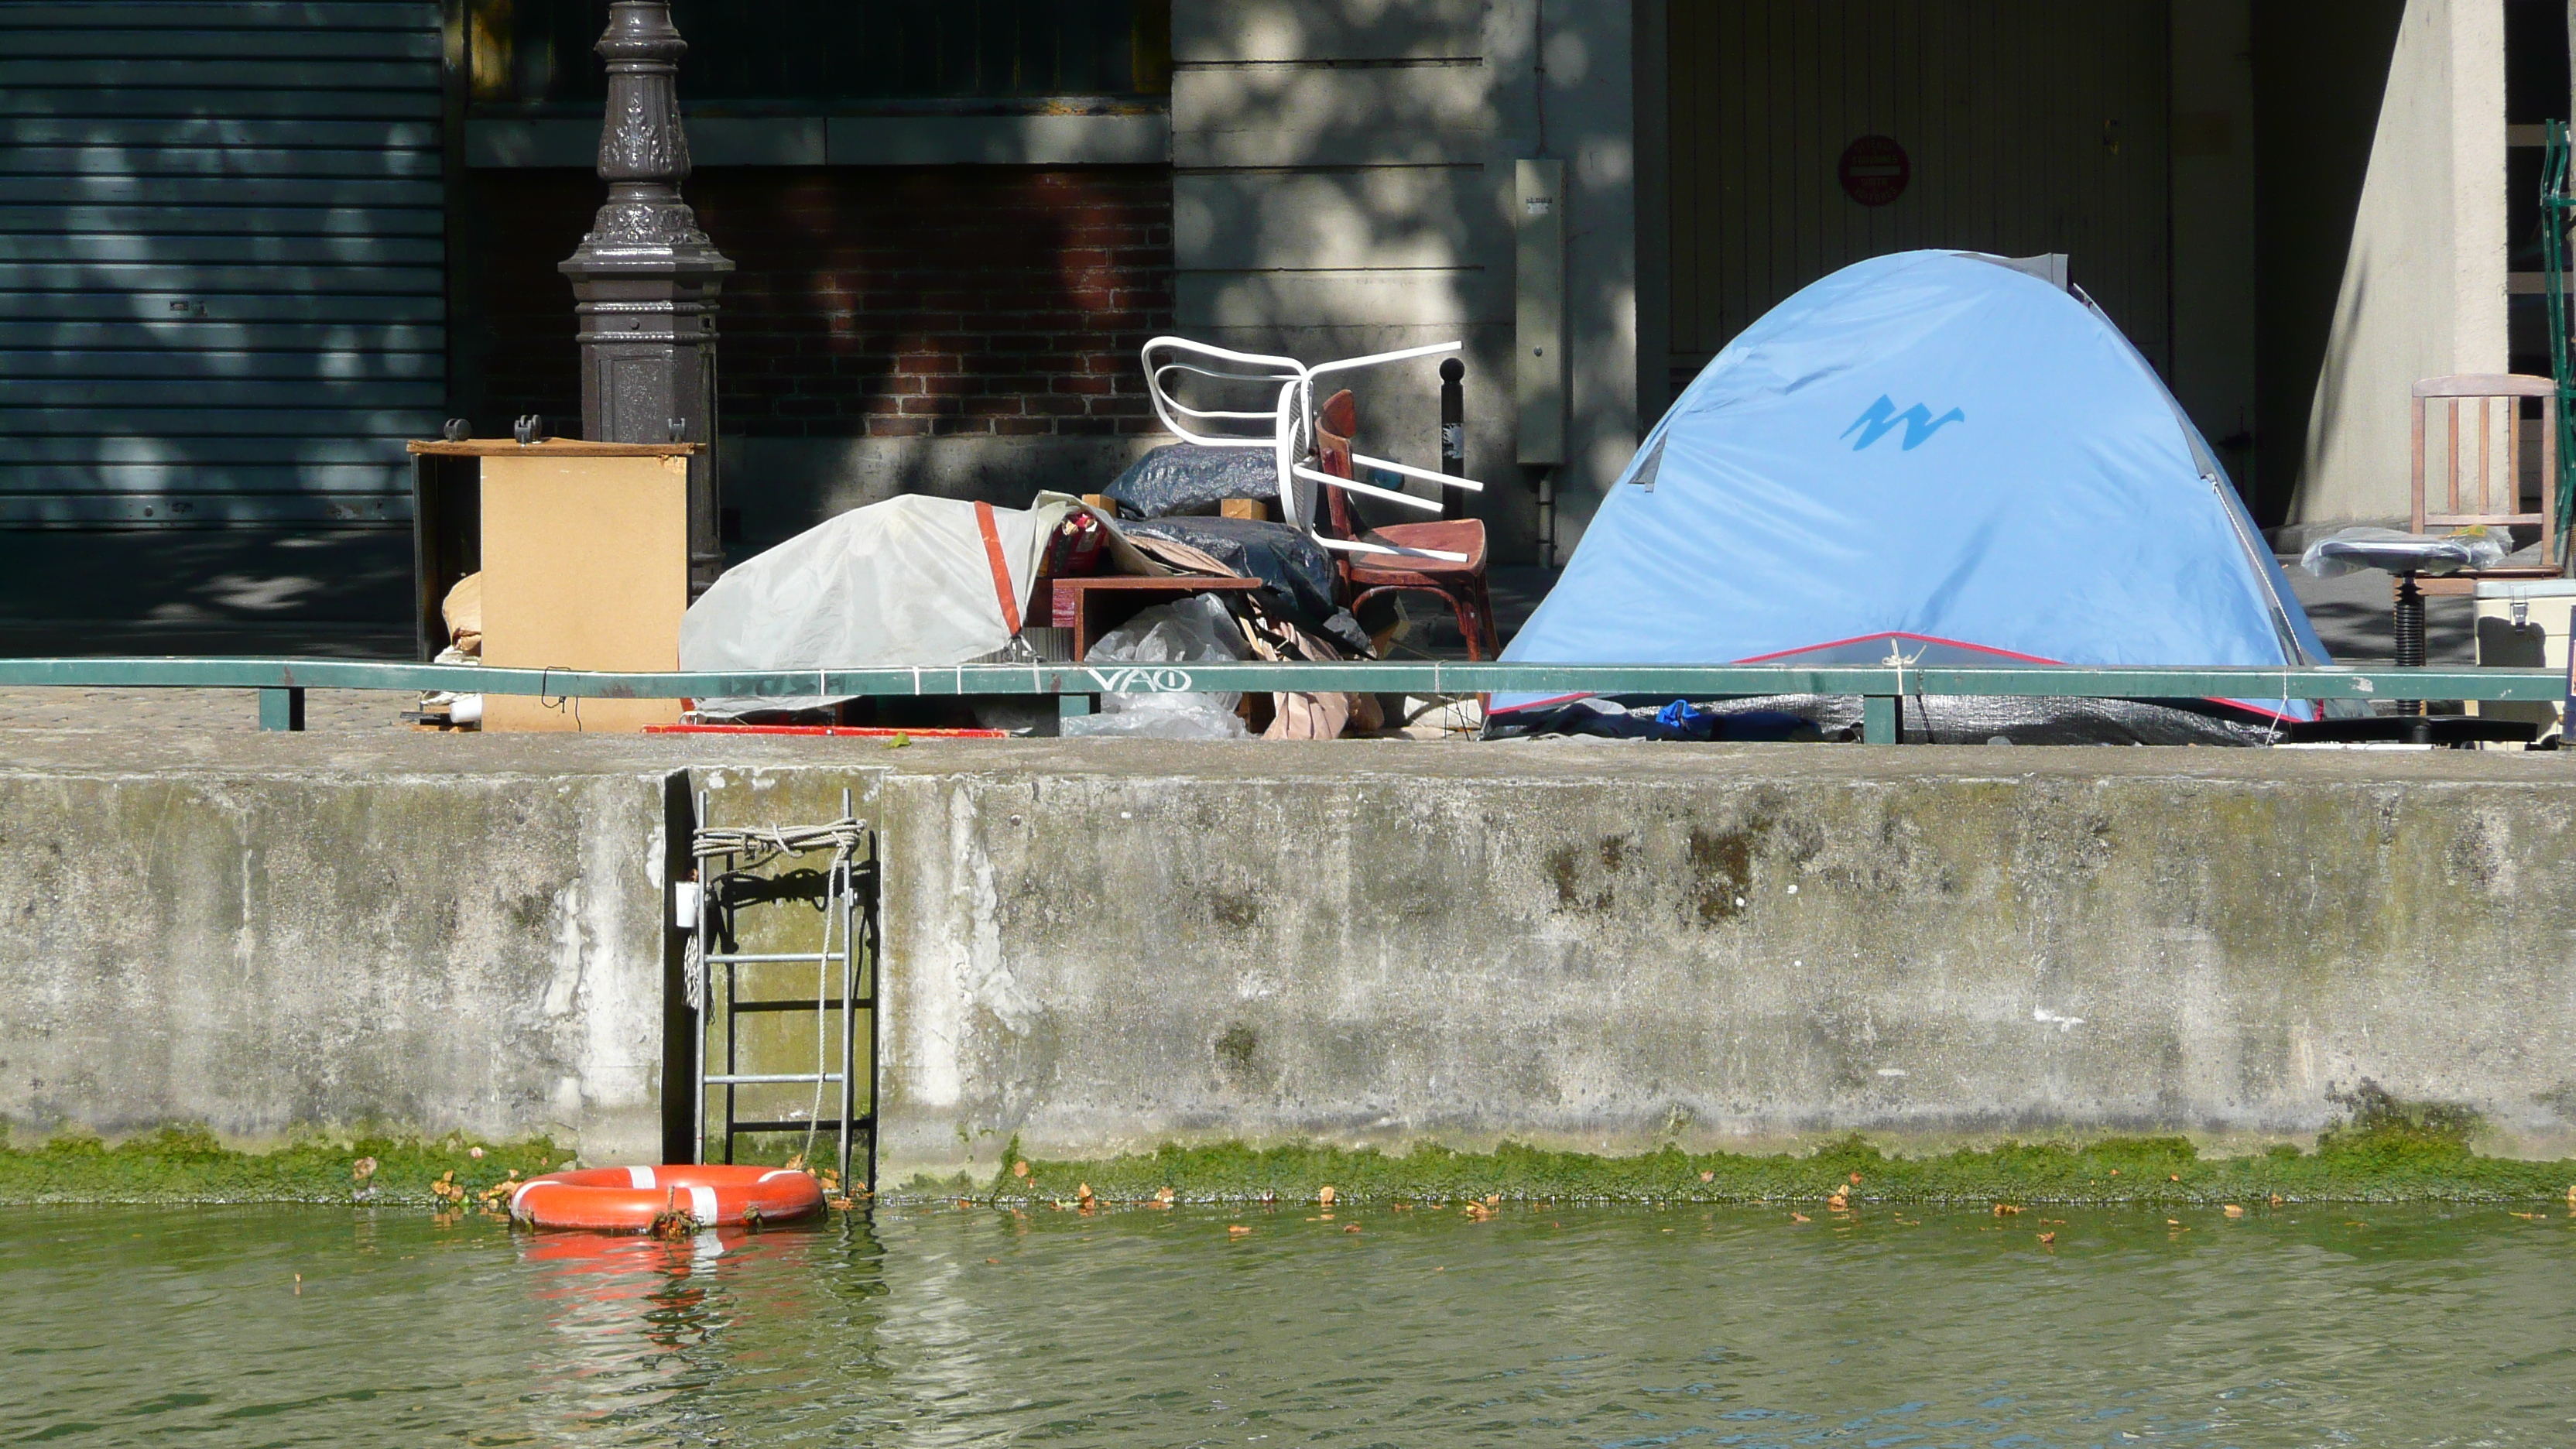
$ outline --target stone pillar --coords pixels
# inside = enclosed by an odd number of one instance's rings
[[[667,0],[615,0],[597,51],[608,62],[608,94],[597,168],[610,193],[579,248],[558,267],[573,282],[582,354],[583,437],[598,441],[653,443],[691,441],[706,445],[690,463],[689,549],[692,596],[704,590],[723,569],[716,459],[716,301],[723,277],[734,268],[699,229],[678,188],[692,169],[675,93],[676,62],[687,46],[670,21]]]

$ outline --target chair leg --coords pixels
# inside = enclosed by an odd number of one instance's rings
[[[1444,591],[1444,595],[1450,604],[1459,624],[1469,662],[1481,662],[1485,658],[1483,619],[1474,602],[1472,589],[1463,588],[1453,591]]]
[[[1498,634],[1488,588],[1484,577],[1480,574],[1475,577],[1470,585],[1478,626],[1487,656],[1498,658],[1500,650]]]

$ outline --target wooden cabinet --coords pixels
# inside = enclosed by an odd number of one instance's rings
[[[687,460],[695,445],[622,445],[553,440],[523,446],[507,440],[416,443],[415,558],[424,651],[445,643],[438,605],[457,579],[477,570],[482,574],[483,662],[488,666],[626,671],[676,670],[679,625],[688,603]],[[485,701],[483,729],[494,731],[630,731],[679,719],[679,700],[587,700],[491,695]]]

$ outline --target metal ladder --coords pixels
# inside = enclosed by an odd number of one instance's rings
[[[699,791],[692,853],[697,866],[695,929],[688,967],[689,1003],[697,1018],[694,1091],[696,1160],[707,1162],[710,1135],[721,1138],[721,1162],[733,1163],[736,1135],[767,1132],[805,1132],[810,1140],[827,1123],[835,1126],[841,1190],[854,1196],[872,1186],[877,1172],[876,1025],[878,855],[876,834],[853,816],[851,791],[843,789],[841,818],[821,827],[724,828],[708,823],[708,793]],[[738,949],[738,916],[747,906],[810,904],[815,893],[761,872],[761,867],[818,852],[832,856],[820,880],[822,937],[811,951],[743,951]],[[745,1013],[812,1012],[816,1023],[816,1061],[812,1071],[778,1073],[741,1071],[739,1025]],[[737,1091],[744,1086],[814,1085],[817,1105],[809,1117],[749,1120],[737,1116]],[[744,997],[741,967],[814,964],[819,979],[812,997]],[[710,1069],[718,973],[722,973],[722,1071]],[[853,1175],[854,1135],[865,1132],[864,1173]],[[710,1091],[721,1093],[721,1129],[709,1131]],[[837,1084],[837,1112],[823,1116],[822,1097]],[[864,1058],[856,1020],[860,1011],[868,1017]],[[859,1089],[864,1061],[864,1104]]]

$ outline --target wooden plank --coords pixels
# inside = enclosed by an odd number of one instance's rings
[[[160,117],[70,117],[50,115],[0,116],[0,148],[24,146],[149,147],[303,147],[436,149],[444,143],[437,126],[409,120],[346,120],[192,115]]]
[[[314,237],[263,234],[202,236],[40,233],[0,233],[0,262],[39,265],[153,265],[255,263],[271,266],[389,266],[444,267],[445,244],[438,238]]]
[[[25,146],[0,148],[0,167],[17,176],[221,177],[255,186],[270,178],[434,178],[441,174],[441,154],[435,150],[377,149],[356,150],[211,147],[132,148],[108,146]]]
[[[444,330],[438,326],[218,322],[193,318],[183,322],[101,321],[0,321],[0,351],[72,356],[90,352],[166,356],[199,352],[331,356],[349,359],[418,354],[439,355],[443,352]]]
[[[103,26],[94,21],[86,27],[46,28],[11,25],[0,30],[11,55],[20,59],[176,58],[194,61],[211,59],[375,61],[382,60],[438,61],[441,56],[441,37],[435,28],[264,27],[237,29],[206,27],[161,30]]]
[[[119,321],[156,324],[176,322],[178,304],[184,303],[199,325],[271,323],[311,326],[334,324],[377,326],[441,323],[445,309],[444,297],[425,293],[407,295],[365,294],[312,295],[198,292],[140,293],[65,292],[0,294],[0,321],[32,324],[51,321]]]
[[[14,53],[0,60],[0,88],[42,87],[51,88],[127,87],[182,89],[202,97],[208,89],[330,90],[349,89],[436,90],[437,68],[407,61],[299,61],[139,59],[28,59]]]
[[[105,286],[173,293],[251,291],[288,282],[295,291],[434,294],[443,292],[443,269],[415,267],[313,267],[300,269],[290,278],[281,278],[271,269],[246,266],[159,264],[31,264],[0,261],[0,291],[95,290]]]
[[[177,407],[57,407],[0,409],[0,436],[60,436],[73,439],[117,435],[149,440],[191,436],[253,435],[286,438],[318,436],[372,436],[399,439],[434,434],[444,420],[436,409],[351,408]]]
[[[54,377],[21,377],[9,383],[8,396],[13,410],[25,408],[123,410],[193,407],[273,408],[438,409],[445,403],[444,375],[429,381],[319,379],[242,379],[209,376],[179,380],[165,379]],[[12,424],[0,419],[0,429]]]
[[[223,93],[222,112],[230,118],[438,119],[443,99],[435,89],[301,89],[266,91],[234,89]],[[198,117],[208,110],[208,94],[183,88],[151,89],[27,84],[0,88],[0,116],[85,117]]]
[[[0,467],[68,467],[289,465],[302,466],[373,464],[406,467],[399,445],[403,438],[429,430],[378,429],[375,437],[324,429],[301,435],[256,431],[228,436],[211,436],[200,432],[145,436],[129,434],[12,435],[0,430]]]
[[[412,454],[457,457],[593,458],[654,458],[685,457],[695,454],[702,445],[688,442],[647,444],[600,442],[567,438],[548,438],[524,446],[512,438],[486,438],[465,440],[421,439],[406,441],[405,451]]]
[[[335,464],[190,462],[183,464],[0,465],[0,494],[123,493],[154,496],[176,493],[235,494],[314,492],[318,493],[379,494],[397,492],[408,485],[408,465],[399,461]]]
[[[102,525],[199,527],[262,524],[400,525],[410,518],[410,500],[406,494],[220,494],[180,493],[153,495],[79,493],[63,495],[0,495],[0,526],[15,528],[82,528]]]
[[[1286,66],[1182,72],[1174,78],[1171,119],[1173,164],[1186,168],[1463,162],[1484,162],[1501,122],[1492,97],[1490,71],[1479,63],[1424,67],[1362,68]]]
[[[76,205],[40,206],[0,205],[0,233],[122,234],[127,235],[258,236],[442,237],[445,217],[433,207],[279,207],[258,205],[177,207]]]
[[[1507,281],[1481,269],[1339,270],[1192,269],[1175,274],[1175,326],[1194,335],[1214,329],[1270,326],[1280,319],[1298,319],[1301,329],[1338,324],[1384,330],[1411,328],[1445,330],[1445,336],[1422,335],[1421,342],[1453,340],[1457,329],[1481,325],[1509,327],[1512,315]],[[1369,348],[1323,355],[1362,355]]]
[[[123,175],[68,175],[24,176],[0,174],[0,205],[86,204],[107,205],[139,203],[162,206],[270,204],[283,207],[434,208],[443,204],[444,188],[438,180],[267,177],[251,181],[235,178],[162,177],[152,178]]]
[[[1225,63],[1483,56],[1483,5],[1470,0],[1388,0],[1364,5],[1319,4],[1304,0],[1183,0],[1171,7],[1172,55],[1178,67]]]
[[[283,380],[305,385],[358,380],[444,380],[445,360],[438,351],[389,352],[370,349],[233,352],[197,350],[133,349],[129,350],[15,349],[0,347],[0,377],[30,379]]]
[[[146,33],[155,28],[202,29],[437,29],[438,7],[434,0],[322,0],[318,3],[277,3],[273,0],[198,0],[194,3],[121,3],[107,9],[90,0],[81,4],[14,3],[0,6],[0,31],[110,26],[117,29]]]
[[[1183,172],[1173,177],[1174,234],[1178,253],[1199,268],[1387,269],[1509,265],[1509,231],[1490,225],[1492,183],[1484,166],[1390,167],[1352,170]],[[1402,232],[1390,235],[1390,216],[1406,218]]]

